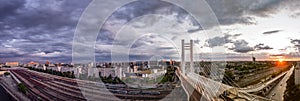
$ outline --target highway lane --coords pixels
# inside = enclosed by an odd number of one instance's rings
[[[283,69],[283,68],[274,67],[270,67],[270,68],[265,69],[254,72],[253,73],[245,74],[243,78],[239,79],[240,80],[236,83],[241,87],[245,87],[250,85],[256,82],[252,82],[255,81],[259,80],[264,79],[265,76],[272,75],[274,73],[279,71]]]
[[[248,92],[256,92],[261,90],[270,84],[279,79],[287,73],[288,72],[285,72],[276,77],[271,80],[269,80],[269,81],[256,86],[253,86],[249,88],[240,88],[241,91]]]
[[[276,101],[281,101],[285,100],[283,99],[284,93],[285,92],[287,83],[286,83],[288,79],[289,79],[292,74],[294,70],[294,65],[287,73],[281,81],[272,89],[267,97],[272,99]]]

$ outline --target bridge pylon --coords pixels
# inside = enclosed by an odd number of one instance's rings
[[[188,72],[194,72],[195,69],[194,68],[193,53],[193,40],[190,40],[190,43],[185,43],[184,40],[181,40],[182,47],[181,48],[181,69],[183,73],[184,74],[186,75],[187,74],[186,71],[186,63],[185,54],[185,50],[190,50],[190,71]]]

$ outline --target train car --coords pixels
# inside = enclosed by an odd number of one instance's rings
[[[141,94],[141,91],[128,91],[128,94],[131,95],[137,95]]]
[[[141,94],[146,95],[160,95],[160,92],[158,91],[142,91]]]

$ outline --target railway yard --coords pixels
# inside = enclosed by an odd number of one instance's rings
[[[92,100],[105,100],[107,101],[112,100],[116,100],[120,99],[125,100],[159,100],[167,96],[173,89],[166,89],[163,87],[158,87],[154,89],[142,89],[132,88],[127,86],[123,84],[107,84],[96,82],[68,78],[42,73],[37,72],[24,69],[16,69],[10,71],[23,83],[24,83],[28,90],[26,94],[30,99],[35,100],[75,100],[79,101]]]

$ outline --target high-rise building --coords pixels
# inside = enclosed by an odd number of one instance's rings
[[[27,64],[28,66],[35,67],[39,65],[39,63],[38,62],[34,62],[32,61]]]
[[[141,66],[134,66],[133,68],[133,72],[135,73],[139,70],[137,69]]]
[[[43,70],[47,70],[47,66],[43,65]]]
[[[104,77],[108,77],[110,74],[113,78],[114,77],[118,76],[118,74],[116,74],[116,72],[115,68],[99,68],[99,70],[97,70],[99,75],[99,71],[101,75],[100,76]],[[96,75],[96,74],[95,73],[95,75]],[[92,76],[92,75],[91,74],[91,76]]]
[[[116,67],[118,68],[114,68],[116,69],[114,70],[117,77],[122,78],[123,76],[123,72],[122,67]]]
[[[51,63],[47,60],[46,63],[48,65]]]
[[[300,83],[300,62],[298,62],[296,67],[295,68],[295,72],[294,70],[295,74],[294,73],[295,76],[295,85],[299,85]]]
[[[80,67],[76,67],[74,71],[75,76],[77,77],[81,76],[79,75],[82,74],[82,68]]]
[[[95,78],[99,78],[100,77],[98,68],[94,68],[93,75]]]
[[[94,62],[90,62],[88,65],[88,67],[94,67],[95,65],[95,63]]]
[[[93,77],[93,72],[94,74],[93,68],[89,68],[89,66],[87,71],[88,73],[88,77]]]
[[[57,66],[57,71],[61,72],[62,67],[61,66]]]
[[[5,66],[6,64],[6,66],[15,67],[19,66],[19,62],[6,62]]]

